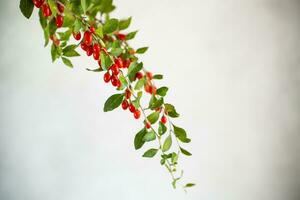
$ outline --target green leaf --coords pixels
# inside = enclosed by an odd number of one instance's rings
[[[56,16],[58,10],[57,9],[56,1],[52,0],[48,0],[48,4],[52,13],[52,16]]]
[[[171,135],[169,135],[164,142],[162,149],[163,152],[165,152],[169,150],[172,144],[172,139]]]
[[[129,18],[122,20],[120,20],[119,25],[119,30],[123,30],[129,27],[130,23],[131,23],[131,19],[132,19],[130,16]]]
[[[156,99],[154,96],[155,95],[151,96],[155,98],[152,98],[152,102],[151,99],[149,103],[149,108],[153,110],[154,109],[159,108],[164,102],[163,98]]]
[[[135,32],[131,32],[126,35],[126,40],[129,40],[133,39],[138,31],[133,31]]]
[[[86,68],[87,71],[98,72],[100,72],[104,70],[100,67],[99,67],[95,69],[92,69]]]
[[[101,37],[102,39],[103,37],[103,29],[102,25],[99,25],[96,30],[95,33]]]
[[[84,13],[86,13],[87,5],[86,0],[81,0],[81,5]]]
[[[78,19],[76,19],[74,24],[73,31],[76,33],[78,33],[80,30],[82,26],[82,24],[80,20]]]
[[[71,57],[80,56],[80,54],[74,50],[77,48],[77,45],[70,45],[66,47],[63,49],[63,55],[67,57]]]
[[[167,113],[167,115],[173,118],[179,117],[179,115],[176,110],[174,106],[171,104],[166,103],[164,104],[165,106],[165,110]]]
[[[70,37],[72,33],[72,30],[70,29],[66,30],[68,31],[62,32],[58,32],[58,34],[60,38],[61,41],[65,41],[69,40]],[[78,46],[76,45],[75,45],[76,47]]]
[[[167,130],[167,128],[163,123],[159,122],[158,133],[159,135],[163,135]]]
[[[191,140],[188,138],[187,137],[186,131],[184,129],[174,125],[175,124],[172,124],[173,126],[175,136],[182,142],[187,143],[189,143]]]
[[[136,51],[137,54],[141,54],[145,53],[148,49],[148,47],[141,47],[143,48],[138,48]]]
[[[104,108],[104,112],[106,112],[111,111],[120,106],[123,100],[124,95],[123,93],[121,94],[115,94],[109,97],[105,103]]]
[[[153,76],[153,79],[157,79],[158,80],[163,79],[163,75],[159,74],[157,74]]]
[[[112,60],[110,58],[105,52],[101,51],[100,55],[101,61],[101,67],[106,70],[112,65]]]
[[[57,29],[56,22],[55,23],[55,18],[52,18],[49,23],[48,25],[49,27],[49,34],[51,35],[55,34],[55,33]]]
[[[187,183],[184,187],[186,188],[195,186],[197,184],[191,183]]]
[[[187,156],[191,156],[192,154],[188,151],[184,149],[181,147],[180,146],[180,150],[183,154]]]
[[[146,80],[144,77],[139,80],[137,82],[134,88],[136,90],[140,90],[144,85]]]
[[[138,132],[135,136],[134,141],[134,145],[136,150],[139,149],[144,145],[145,141],[144,142],[143,138],[147,132],[145,128],[144,128]]]
[[[157,89],[156,93],[161,96],[165,96],[167,94],[168,88],[166,87],[159,87],[161,88]]]
[[[131,64],[128,69],[128,76],[130,80],[130,81],[134,81],[136,73],[140,71],[142,69],[143,65],[142,61],[141,63],[135,64]]]
[[[114,56],[117,57],[123,52],[123,49],[121,48],[116,48],[112,49],[110,53]]]
[[[39,12],[39,21],[42,28],[45,29],[47,26],[47,20],[44,16],[43,18],[42,11],[42,9],[40,9]]]
[[[143,157],[146,157],[151,158],[155,156],[158,150],[159,149],[155,149],[154,148],[147,150],[143,155]]]
[[[57,47],[53,44],[52,43],[51,50],[51,54],[52,62],[53,62],[60,57],[61,52],[60,47]]]
[[[28,19],[29,19],[32,14],[34,6],[33,2],[31,1],[33,0],[21,0],[19,6],[20,9],[23,15]]]
[[[118,20],[113,18],[114,19],[110,19],[107,21],[106,22],[103,27],[103,32],[104,34],[108,34],[113,32],[117,30],[118,28]]]
[[[156,136],[154,132],[152,131],[150,131],[146,133],[143,138],[143,141],[147,142],[152,141],[156,139]]]
[[[172,164],[176,165],[175,164],[177,163],[178,159],[178,153],[177,155],[174,151],[172,154],[171,160]]]
[[[73,66],[72,62],[68,59],[64,57],[62,57],[62,60],[65,65],[71,68],[73,68]]]
[[[147,120],[152,124],[156,123],[158,120],[159,116],[159,112],[155,112],[151,113],[151,114],[147,116]]]

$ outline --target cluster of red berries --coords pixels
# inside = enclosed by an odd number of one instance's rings
[[[136,108],[132,103],[130,99],[131,95],[131,91],[127,88],[125,91],[125,98],[122,103],[122,107],[125,111],[128,108],[131,113],[133,113],[135,119],[139,119],[141,114],[140,110],[138,109],[136,109]]]
[[[38,8],[40,8],[42,9],[42,13],[44,17],[48,17],[52,15],[52,12],[47,2],[44,1],[46,0],[32,0],[33,4]],[[64,5],[59,2],[58,1],[56,5],[57,7],[58,13],[55,19],[56,21],[56,25],[58,28],[62,27],[64,19],[63,15],[62,15],[64,11]]]

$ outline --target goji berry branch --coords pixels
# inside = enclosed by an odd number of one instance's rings
[[[136,150],[142,148],[145,143],[151,144],[151,141],[157,140],[158,144],[158,148],[151,148],[144,153],[142,157],[152,158],[160,151],[160,163],[165,166],[172,179],[172,184],[175,189],[176,183],[182,178],[183,170],[178,175],[177,165],[180,154],[191,156],[191,153],[184,149],[180,144],[191,142],[184,129],[175,125],[170,119],[180,117],[172,103],[166,103],[164,99],[168,91],[167,87],[156,88],[154,79],[159,80],[163,78],[163,75],[159,74],[154,75],[145,68],[142,62],[139,61],[137,54],[142,54],[146,52],[149,47],[142,47],[135,50],[129,45],[128,41],[134,38],[137,31],[130,32],[125,34],[124,32],[129,26],[131,22],[131,17],[119,20],[115,18],[110,18],[110,13],[115,9],[112,0],[20,0],[20,7],[21,11],[26,18],[30,17],[33,11],[34,6],[39,8],[39,20],[44,33],[45,43],[44,47],[48,45],[50,40],[52,41],[51,50],[52,63],[60,58],[64,64],[71,68],[74,68],[70,58],[81,55],[75,50],[80,46],[87,56],[92,56],[99,66],[95,69],[88,69],[86,70],[100,73],[104,72],[103,78],[105,83],[111,83],[119,92],[109,97],[104,105],[104,112],[111,111],[121,106],[125,110],[129,110],[133,115],[135,119],[139,119],[143,114],[143,128],[135,135],[134,142],[134,146]],[[144,92],[150,94],[149,105],[146,107],[142,106],[141,101],[142,97],[145,98]],[[184,189],[195,185],[193,182],[182,185]],[[70,36],[72,35],[77,44],[70,44]],[[176,145],[172,145],[172,141],[175,137]],[[84,33],[82,38],[80,33]],[[168,122],[168,129],[166,125]]]

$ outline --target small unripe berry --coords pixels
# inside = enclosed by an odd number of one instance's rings
[[[161,123],[166,124],[167,120],[167,118],[164,114],[161,119]]]
[[[134,117],[135,119],[139,119],[141,114],[142,113],[138,110],[137,109],[134,113]]]
[[[111,66],[110,69],[112,72],[112,74],[117,75],[118,75],[120,71],[118,67],[117,68],[116,64],[115,64]]]
[[[81,33],[79,32],[77,33],[73,32],[73,36],[76,41],[77,39],[77,41],[81,39]]]
[[[104,81],[107,83],[110,81],[111,77],[110,73],[108,72],[107,71],[104,75]]]
[[[130,104],[129,107],[130,112],[134,113],[136,110],[135,106],[132,104]]]
[[[61,15],[57,15],[56,20],[56,25],[58,28],[62,27],[64,19],[65,18]]]
[[[93,40],[92,33],[90,31],[86,31],[84,34],[84,43],[89,46],[91,45]]]
[[[41,8],[42,8],[42,13],[44,17],[48,17],[52,15],[52,12],[48,4],[46,3],[44,4],[43,4]]]
[[[65,12],[64,11],[64,5],[62,3],[58,2],[57,5],[58,11],[61,13]]]
[[[123,100],[122,104],[122,108],[125,110],[128,108],[129,104],[127,100],[125,100],[127,99]]]
[[[137,72],[135,76],[137,79],[141,79],[143,76],[142,72]]]
[[[125,97],[126,99],[130,99],[131,95],[131,91],[127,88],[125,91]]]

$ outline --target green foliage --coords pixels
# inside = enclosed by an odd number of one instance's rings
[[[145,142],[143,139],[145,135],[147,132],[148,131],[144,128],[138,132],[135,136],[134,141],[134,146],[136,150],[140,149],[144,144]]]
[[[187,156],[191,156],[192,154],[188,151],[184,149],[181,147],[180,146],[180,150],[183,154]]]
[[[64,57],[62,57],[62,60],[65,65],[71,68],[73,68],[73,66],[72,62],[68,59]]]
[[[141,54],[145,53],[148,49],[148,47],[141,47],[143,48],[138,48],[136,51],[136,53]]]
[[[23,15],[28,19],[29,19],[32,14],[34,6],[34,5],[32,1],[33,0],[21,0],[19,6],[20,9]]]
[[[109,97],[105,103],[104,108],[104,112],[106,112],[111,111],[120,106],[123,100],[124,96],[123,92],[122,94],[115,94]]]
[[[117,30],[118,28],[118,20],[116,19],[110,19],[104,24],[103,28],[103,32],[104,34],[108,34],[113,32]]]
[[[130,16],[129,18],[125,19],[119,21],[119,30],[123,30],[128,28],[131,22],[131,18],[132,19]]]
[[[188,138],[187,137],[186,131],[184,129],[174,125],[173,123],[173,126],[175,136],[182,142],[185,143],[189,143],[191,140]]]
[[[130,40],[134,38],[138,31],[134,31],[129,33],[126,35],[126,40]]]
[[[174,106],[171,104],[167,103],[163,104],[165,105],[165,109],[168,115],[169,116],[173,118],[179,117],[179,115],[176,110]]]
[[[159,74],[157,74],[153,76],[153,79],[157,79],[158,80],[163,79],[163,75]]]
[[[140,63],[132,63],[129,67],[128,72],[128,76],[130,81],[134,81],[137,71],[138,72],[143,68],[143,64],[142,62]]]
[[[166,96],[168,89],[167,87],[159,87],[161,88],[157,89],[157,93],[156,91],[157,95],[163,96]]]
[[[159,112],[155,112],[151,113],[151,114],[147,116],[147,120],[152,124],[156,123],[158,121],[159,117]]]
[[[154,148],[147,150],[143,155],[143,157],[146,157],[151,158],[155,156],[158,150],[159,149],[155,149]]]
[[[163,135],[167,130],[167,129],[165,125],[163,123],[159,122],[158,133],[159,135]]]
[[[143,141],[147,142],[152,141],[156,139],[156,134],[155,136],[154,130],[153,132],[152,130],[148,132],[144,135],[143,140]]]
[[[170,148],[172,144],[172,138],[170,134],[166,139],[163,145],[162,150],[164,152],[168,151]]]

